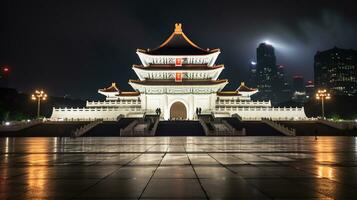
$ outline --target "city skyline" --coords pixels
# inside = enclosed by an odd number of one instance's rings
[[[356,32],[355,20],[350,4],[345,2],[328,1],[321,5],[317,1],[312,3],[308,8],[301,8],[309,2],[304,2],[300,5],[292,4],[302,9],[290,14],[294,9],[283,2],[279,4],[267,5],[264,10],[258,1],[246,2],[240,4],[224,3],[220,4],[210,1],[204,4],[194,2],[183,12],[178,12],[173,9],[164,8],[163,2],[156,2],[138,7],[133,3],[123,3],[109,2],[105,4],[90,3],[86,4],[74,3],[70,4],[60,3],[54,4],[42,2],[17,4],[9,2],[2,3],[2,7],[7,8],[3,15],[1,23],[6,29],[1,34],[1,40],[4,45],[0,54],[0,63],[9,65],[11,69],[11,79],[9,85],[22,91],[28,92],[36,88],[44,88],[51,94],[58,96],[68,95],[72,97],[85,99],[91,98],[94,91],[113,82],[128,90],[127,80],[135,76],[131,70],[131,64],[140,62],[135,56],[135,48],[154,48],[162,42],[162,38],[168,37],[173,23],[181,22],[187,31],[187,35],[203,47],[220,47],[222,52],[218,63],[225,63],[226,70],[222,74],[222,78],[230,78],[230,86],[226,89],[236,89],[241,81],[247,81],[249,61],[255,60],[255,50],[260,43],[269,40],[276,49],[277,64],[285,66],[286,77],[290,78],[295,74],[302,74],[305,80],[313,80],[313,70],[314,56],[317,51],[323,51],[337,46],[343,48],[357,48],[357,41],[352,37]],[[224,14],[213,17],[209,11],[202,11],[202,16],[198,16],[195,12],[199,9],[208,10],[214,7]],[[251,15],[246,12],[249,7]],[[278,10],[280,14],[273,13]]]

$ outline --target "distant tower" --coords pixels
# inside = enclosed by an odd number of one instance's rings
[[[289,100],[291,96],[291,92],[289,82],[288,84],[287,79],[285,73],[285,69],[283,65],[278,65],[277,67],[277,71],[276,88],[276,94],[279,100],[279,102],[287,101]]]
[[[304,81],[303,76],[299,75],[295,75],[294,77],[293,75],[293,82],[292,86],[293,92],[305,92]]]
[[[314,73],[315,89],[326,89],[331,90],[332,93],[339,95],[346,95],[351,96],[356,95],[357,91],[357,51],[350,49],[342,49],[335,47],[334,48],[321,52],[317,52],[314,58]]]
[[[258,47],[256,53],[257,51],[257,88],[259,89],[260,93],[259,99],[263,100],[267,100],[271,99],[271,100],[276,102],[277,100],[276,91],[277,93],[277,67],[276,62],[275,51],[273,46],[265,43],[261,43]]]
[[[312,98],[314,97],[314,85],[312,80],[308,80],[305,85],[305,89],[307,97],[311,99]]]

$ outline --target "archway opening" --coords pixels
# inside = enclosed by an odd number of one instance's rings
[[[187,118],[187,111],[186,107],[183,103],[179,102],[176,102],[172,104],[170,110],[170,119],[173,120],[186,120]]]

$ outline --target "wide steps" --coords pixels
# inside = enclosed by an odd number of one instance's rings
[[[262,122],[256,121],[252,122],[248,121],[243,121],[245,122],[240,121],[236,118],[224,118],[229,124],[238,130],[242,130],[244,127],[246,130],[246,136],[281,136],[285,135],[281,133],[270,126]]]
[[[346,135],[348,135],[346,131],[341,130],[331,127],[327,125],[311,121],[313,122],[279,122],[282,124],[290,128],[292,128],[296,129],[296,135],[301,136],[316,136],[314,135],[327,136]]]
[[[203,129],[201,125],[198,121],[160,121],[158,125],[157,130],[155,134],[157,136],[205,136],[204,130]]]
[[[82,136],[83,137],[105,137],[103,136],[112,137],[119,137],[120,135],[120,129],[124,128],[130,124],[131,122],[135,120],[135,118],[123,118],[116,122],[104,122],[100,124],[99,124],[89,131]]]

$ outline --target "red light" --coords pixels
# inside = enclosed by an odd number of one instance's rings
[[[175,62],[175,66],[182,66],[182,58],[176,58]]]
[[[175,81],[176,82],[182,82],[182,73],[180,72],[176,72]]]
[[[3,70],[4,72],[8,72],[9,70],[9,68],[5,67]]]

